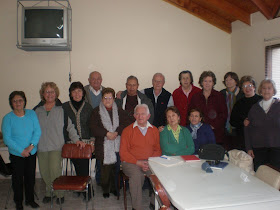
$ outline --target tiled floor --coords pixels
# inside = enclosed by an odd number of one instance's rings
[[[92,202],[89,203],[89,209],[100,210],[120,210],[124,209],[123,198],[123,194],[121,189],[120,201],[117,198],[111,194],[110,198],[104,199],[102,193],[101,187],[94,184],[94,188],[95,194],[93,199],[93,203],[94,207],[92,209]],[[73,194],[72,192],[67,192],[65,195],[65,202],[63,205],[63,210],[80,210],[85,209],[86,205],[83,201],[82,196],[77,198]],[[6,202],[8,191],[10,187],[11,181],[10,179],[0,179],[0,210],[3,210]],[[39,198],[40,199],[35,201],[40,205],[40,210],[46,209],[50,209],[50,204],[42,204],[42,198],[44,197],[45,187],[42,179],[36,179],[35,190]],[[150,199],[149,194],[149,190],[145,189],[147,190],[143,190],[143,206],[145,210],[149,208]],[[15,209],[15,205],[13,201],[13,193],[12,191],[8,205],[8,209],[13,210]],[[127,192],[127,204],[128,210],[132,210],[131,204],[131,200],[130,195],[128,190]],[[53,209],[59,209],[59,205],[54,203]],[[33,208],[23,206],[25,210]]]

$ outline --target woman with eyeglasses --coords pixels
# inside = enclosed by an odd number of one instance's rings
[[[42,131],[42,134],[38,146],[38,159],[40,172],[46,187],[45,197],[43,199],[43,203],[47,203],[51,201],[51,187],[52,183],[56,178],[60,176],[62,171],[61,160],[61,151],[63,146],[65,142],[64,135],[64,131],[67,131],[69,134],[69,138],[74,142],[80,147],[84,147],[85,143],[81,141],[73,124],[69,117],[65,113],[62,107],[62,104],[58,98],[59,96],[59,90],[57,86],[54,82],[46,82],[41,85],[40,93],[41,101],[34,109],[36,113],[39,120]],[[64,203],[64,193],[56,191],[54,194],[57,198],[56,203]]]
[[[23,209],[23,189],[25,189],[25,204],[33,208],[39,208],[39,206],[34,200],[35,171],[36,167],[36,161],[37,145],[39,141],[41,134],[41,130],[39,122],[36,114],[33,110],[25,109],[27,100],[23,91],[13,91],[9,97],[9,103],[12,109],[11,112],[4,116],[2,123],[2,127],[3,137],[4,142],[7,146],[10,154],[10,158],[12,166],[12,185],[14,193],[14,201],[16,204],[16,209],[19,210]]]
[[[258,93],[262,95],[263,99],[253,105],[249,112],[248,118],[250,123],[249,122],[249,126],[245,127],[245,140],[247,153],[253,158],[255,172],[260,165],[269,164],[279,169],[280,169],[280,143],[279,139],[280,121],[280,101],[272,97],[277,93],[276,86],[273,80],[269,79],[264,79],[261,83],[258,89]]]
[[[248,118],[248,114],[252,106],[260,100],[263,98],[255,93],[256,87],[256,83],[253,77],[251,76],[243,76],[240,81],[241,87],[244,94],[244,97],[237,101],[232,110],[231,116],[230,119],[230,123],[236,130],[236,134],[238,138],[236,138],[237,141],[233,149],[237,149],[245,151],[244,130],[244,126],[247,126],[249,123]]]
[[[95,138],[95,151],[96,159],[100,161],[101,165],[101,185],[103,192],[103,198],[109,198],[111,192],[116,196],[118,192],[117,187],[117,183],[120,166],[119,148],[120,146],[120,137],[123,130],[129,123],[129,117],[126,111],[122,110],[122,108],[118,108],[115,102],[115,91],[111,88],[104,88],[102,91],[102,100],[98,107],[93,110],[89,123],[90,128],[92,133]]]

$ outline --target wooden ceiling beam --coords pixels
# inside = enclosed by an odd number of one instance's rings
[[[208,4],[209,3],[214,6],[218,9],[223,11],[224,12],[225,12],[236,19],[237,19],[245,23],[246,24],[250,25],[251,24],[250,19],[250,13],[249,13],[242,9],[227,1],[215,0],[208,0]]]
[[[193,15],[215,26],[228,33],[231,33],[232,29],[231,28],[231,22],[228,20],[220,16],[219,16],[212,12],[206,9],[195,3],[190,0],[163,0],[179,8],[184,10]]]
[[[272,11],[266,4],[263,0],[251,0],[251,2],[252,2],[258,7],[260,11],[268,20],[273,19]]]
[[[272,14],[273,18],[275,18],[280,9],[280,1],[275,1],[274,6],[273,4],[273,9]]]

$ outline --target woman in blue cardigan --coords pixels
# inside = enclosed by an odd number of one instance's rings
[[[32,110],[25,109],[26,103],[26,98],[24,92],[20,91],[13,91],[9,97],[9,101],[12,111],[4,116],[2,123],[2,129],[4,142],[7,146],[10,154],[10,158],[12,167],[12,185],[14,193],[14,200],[16,204],[16,209],[18,210],[23,209],[23,190],[25,187],[25,204],[33,208],[38,208],[39,206],[34,200],[34,191],[35,177],[36,161],[37,145],[39,141],[41,135],[41,131],[39,122],[36,113]]]
[[[195,154],[198,154],[198,151],[201,145],[208,144],[215,144],[216,142],[214,133],[210,125],[202,122],[203,118],[201,111],[197,109],[191,109],[189,113],[189,119],[190,123],[187,127],[191,133],[194,142],[195,148]]]

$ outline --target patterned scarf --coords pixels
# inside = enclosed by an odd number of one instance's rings
[[[81,123],[80,116],[81,112],[85,104],[85,101],[82,101],[82,103],[79,108],[78,111],[77,111],[72,102],[71,100],[69,103],[69,104],[71,108],[75,115],[76,119],[78,133],[81,139],[82,137],[81,126],[80,121]]]
[[[115,132],[116,130],[119,126],[119,120],[118,109],[116,104],[114,101],[112,108],[112,121],[107,110],[103,103],[101,102],[99,106],[99,112],[101,119],[101,121],[105,129],[106,129],[110,132]],[[119,134],[115,140],[108,140],[106,136],[104,138],[104,160],[103,165],[108,165],[113,164],[117,162],[116,152],[119,152],[120,144],[120,137]]]
[[[199,123],[195,125],[191,124],[190,123],[191,130],[192,128],[192,133],[191,133],[193,140],[196,139],[197,139],[197,132],[199,128],[203,125],[200,121]]]
[[[236,96],[239,92],[239,88],[237,87],[236,87],[233,92],[232,92],[228,90],[226,90],[226,96],[227,94],[226,101],[228,113],[226,124],[226,128],[228,133],[232,133],[232,125],[231,127],[229,120],[230,122],[230,117],[233,107],[236,102]]]

